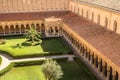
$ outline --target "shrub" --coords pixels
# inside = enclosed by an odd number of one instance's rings
[[[0,76],[4,75],[6,73],[11,70],[14,65],[14,63],[10,63],[7,67],[0,71]]]
[[[43,74],[44,73],[46,80],[57,80],[62,78],[63,74],[63,72],[61,66],[55,61],[51,59],[47,59],[44,63],[43,65],[42,63],[42,68],[41,66],[42,70]]]
[[[6,42],[6,40],[4,39],[0,39],[0,44],[5,44]]]

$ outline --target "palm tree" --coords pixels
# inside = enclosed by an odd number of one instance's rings
[[[31,41],[32,43],[33,46],[35,41],[39,41],[41,37],[41,35],[36,29],[33,24],[32,26],[31,24],[31,26],[30,30],[27,30],[24,36],[26,37],[27,41]]]

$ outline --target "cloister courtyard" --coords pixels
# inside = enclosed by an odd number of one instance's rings
[[[0,45],[0,49],[1,53],[4,53],[10,57],[11,63],[2,70],[0,72],[0,76],[1,74],[0,80],[14,80],[14,75],[16,80],[45,80],[45,77],[41,70],[41,66],[44,61],[45,60],[38,60],[34,59],[35,58],[49,56],[53,56],[58,55],[56,56],[63,55],[72,55],[73,53],[72,49],[71,48],[62,37],[52,38],[43,39],[41,44],[32,46],[26,45],[22,45],[22,44],[25,40],[25,38],[20,36],[18,37],[13,37],[5,38],[6,41],[5,44]],[[84,63],[80,61],[80,59],[75,57],[73,61],[68,61],[66,57],[64,58],[65,57],[59,59],[55,59],[62,68],[64,74],[62,78],[59,80],[89,80],[89,79],[93,80],[97,80],[97,78],[93,74],[87,67]],[[25,59],[28,58],[34,58],[30,61],[28,60],[17,62],[12,62],[12,60],[20,60]],[[2,66],[2,63],[1,64]]]

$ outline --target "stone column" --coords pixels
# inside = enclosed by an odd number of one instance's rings
[[[92,57],[93,53],[91,51],[90,53],[90,64],[92,64]]]

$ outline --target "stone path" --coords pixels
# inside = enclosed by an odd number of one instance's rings
[[[61,55],[51,56],[39,57],[35,58],[31,58],[19,59],[13,59],[8,56],[4,54],[1,54],[0,52],[1,59],[2,57],[2,62],[0,66],[0,71],[7,67],[11,62],[18,62],[27,61],[40,60],[44,60],[48,58],[56,59],[59,58],[68,58],[69,61],[72,61],[74,59],[72,58],[76,56],[74,55]]]
[[[10,59],[7,55],[3,54],[0,53],[0,57],[2,58],[2,61],[0,65],[0,72],[2,70],[6,67],[11,63]]]

